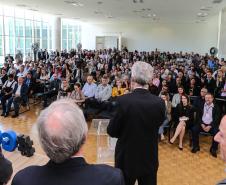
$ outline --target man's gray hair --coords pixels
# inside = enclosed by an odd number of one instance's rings
[[[81,109],[70,99],[61,99],[54,102],[49,107],[42,111],[40,115],[37,120],[37,126],[39,137],[40,142],[43,149],[49,158],[56,163],[61,163],[66,160],[70,158],[78,152],[85,141],[88,130],[87,124],[84,117]]]
[[[132,74],[131,77],[133,82],[139,83],[138,84],[143,86],[147,84],[152,80],[153,74],[153,67],[149,64],[145,62],[139,61],[135,63],[134,64],[132,67],[132,71],[131,69]]]

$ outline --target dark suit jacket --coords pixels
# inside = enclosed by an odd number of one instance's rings
[[[30,79],[26,78],[25,77],[24,84],[27,84],[29,79],[30,81],[30,82],[28,86],[28,93],[29,91],[29,94],[32,89],[34,92],[35,88],[35,82],[33,78]]]
[[[210,81],[209,81],[206,79],[205,78],[204,86],[207,88],[208,92],[212,93],[213,95],[216,87],[216,82],[212,77]]]
[[[23,83],[21,88],[20,95],[21,99],[22,97],[23,102],[27,102],[28,94],[27,95],[28,91],[28,86],[27,85]],[[17,83],[14,88],[13,93],[14,95],[16,92],[18,87],[18,83]]]
[[[133,93],[118,97],[118,109],[115,117],[111,120],[107,129],[108,134],[112,137],[118,138],[115,151],[115,166],[123,170],[123,171],[127,176],[134,177],[142,176],[151,174],[152,172],[156,172],[158,168],[158,130],[165,118],[165,104],[160,98],[156,96],[151,94],[148,90],[142,89],[136,89]]]
[[[221,112],[217,104],[215,102],[214,105],[212,112],[213,120],[211,124],[212,127],[218,128],[219,126],[220,121],[221,117]],[[202,124],[203,122],[202,123],[202,118],[204,111],[204,107],[205,103],[202,108],[203,109],[198,110],[197,113],[196,120],[197,118],[197,124]]]
[[[31,166],[24,169],[17,173],[13,179],[12,185],[124,185],[124,180],[121,172],[119,169],[115,169],[109,166],[105,165],[93,165],[87,164],[83,158],[72,158],[60,164],[57,164],[50,161],[44,166]]]

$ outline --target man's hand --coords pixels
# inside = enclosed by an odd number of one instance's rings
[[[204,131],[209,132],[211,128],[211,127],[212,126],[206,126],[206,130]]]

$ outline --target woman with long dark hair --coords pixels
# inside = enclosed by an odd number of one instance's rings
[[[181,98],[181,103],[177,105],[175,114],[176,120],[178,123],[174,136],[170,139],[170,144],[173,144],[179,135],[179,149],[182,150],[183,150],[183,140],[185,133],[186,126],[187,128],[191,128],[192,124],[194,120],[194,110],[190,104],[190,101],[188,96],[186,95],[182,95]]]

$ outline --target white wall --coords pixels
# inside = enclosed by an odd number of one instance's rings
[[[190,51],[198,52],[203,54],[210,51],[208,50],[213,46],[217,47],[218,33],[218,16],[215,16],[206,23],[196,24],[198,23],[186,24],[178,24],[148,23],[120,23],[98,24],[83,24],[82,29],[82,40],[83,48],[90,49],[95,49],[95,40],[96,36],[117,36],[121,34],[122,38],[122,45],[127,46],[129,50],[133,50],[137,49],[140,51],[148,51],[153,50],[157,48],[163,51],[185,51],[192,52]]]

